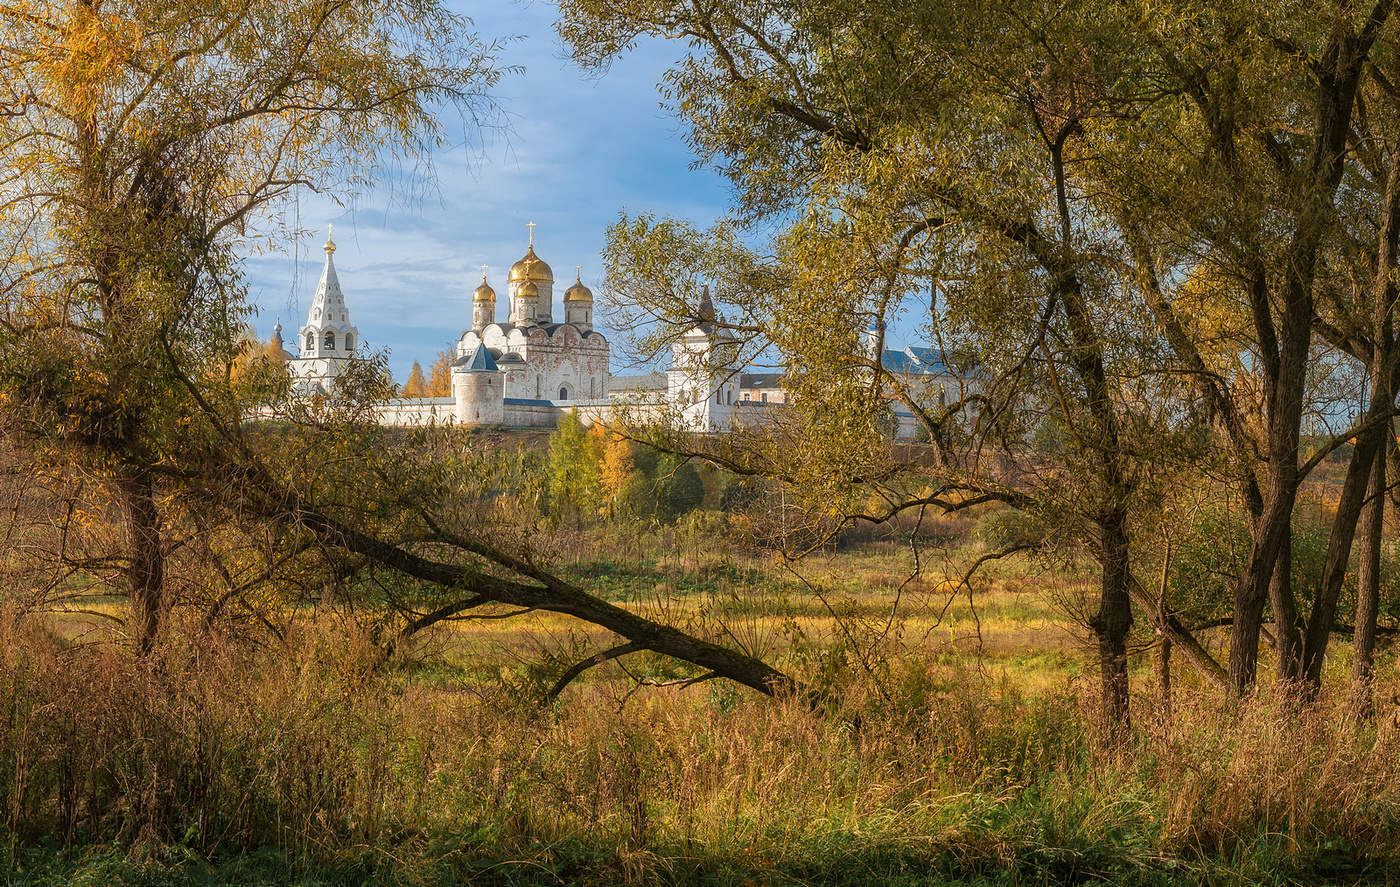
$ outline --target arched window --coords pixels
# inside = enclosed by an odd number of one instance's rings
[[[345,350],[350,351],[354,350],[354,338],[353,334],[347,332],[345,339]]]
[[[569,394],[567,386],[561,386],[559,390],[559,400],[569,400]]]
[[[542,377],[538,376],[536,378],[536,390],[535,395],[536,399],[542,399]]]
[[[323,338],[323,344],[326,350],[335,350],[335,335],[333,331],[326,331]]]
[[[732,405],[733,401],[733,392],[731,388],[726,391],[726,405]]]
[[[715,401],[717,405],[722,405],[723,403],[722,398],[723,394],[722,390],[717,389],[715,395]]]
[[[590,377],[589,384],[589,395],[590,399],[597,397],[596,388],[597,381],[596,377]]]
[[[308,352],[311,352],[315,350],[315,346],[316,340],[314,332],[307,332],[305,342],[305,347]]]

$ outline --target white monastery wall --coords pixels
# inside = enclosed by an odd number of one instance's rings
[[[457,424],[456,399],[451,397],[404,399],[390,399],[376,406],[376,412],[381,423],[393,426],[417,426]]]
[[[503,424],[508,427],[523,428],[552,428],[557,424],[561,409],[552,403],[543,401],[523,402],[517,399],[507,399],[503,406]]]

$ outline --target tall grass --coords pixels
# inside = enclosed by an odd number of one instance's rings
[[[1179,695],[1170,719],[1142,715],[1128,745],[1103,746],[1093,731],[1094,705],[1072,689],[1035,697],[956,668],[911,660],[899,663],[886,687],[852,677],[838,706],[816,713],[793,701],[766,702],[718,684],[629,695],[602,677],[573,689],[552,709],[504,690],[459,689],[372,670],[367,648],[340,631],[305,630],[280,648],[251,648],[210,638],[166,649],[154,669],[116,646],[66,646],[35,623],[10,620],[0,628],[0,803],[12,881],[149,882],[151,871],[183,873],[209,859],[269,859],[271,868],[300,867],[339,882],[436,883],[452,878],[477,883],[926,883],[925,879],[1020,882],[1349,879],[1382,874],[1400,846],[1400,762],[1393,728],[1350,722],[1340,701],[1302,708],[1265,694],[1244,705]],[[226,881],[256,880],[237,867]]]

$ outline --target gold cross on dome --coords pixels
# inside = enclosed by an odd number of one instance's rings
[[[529,245],[532,249],[533,245],[533,233],[536,223],[532,221],[527,223],[527,227],[529,230]]]
[[[487,271],[488,267],[485,263],[481,266],[482,274],[482,279],[484,283],[487,278]]]
[[[581,282],[581,264],[576,264],[576,279]]]

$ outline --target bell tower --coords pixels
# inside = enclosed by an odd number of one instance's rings
[[[327,390],[343,370],[347,361],[354,356],[359,337],[357,328],[351,324],[333,258],[337,247],[333,240],[333,226],[328,226],[328,237],[324,245],[325,263],[305,324],[299,331],[297,340],[298,356],[293,365],[293,372],[309,386],[319,385]]]

